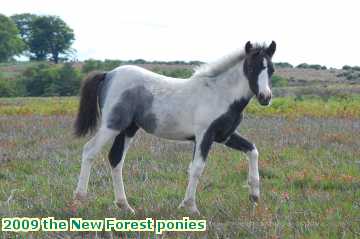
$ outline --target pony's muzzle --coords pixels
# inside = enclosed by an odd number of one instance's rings
[[[257,97],[258,100],[260,104],[264,106],[269,105],[269,104],[271,100],[272,96],[271,91],[269,94],[259,93]]]

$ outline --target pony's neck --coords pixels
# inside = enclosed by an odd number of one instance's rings
[[[252,91],[250,90],[249,83],[245,75],[243,70],[244,64],[244,60],[241,61],[220,74],[216,76],[203,78],[204,83],[210,86],[215,88],[214,89],[220,93],[222,98],[228,98],[229,102],[242,99],[249,100],[253,95]]]

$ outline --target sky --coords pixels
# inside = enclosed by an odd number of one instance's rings
[[[360,33],[359,29],[360,17],[360,4],[358,0],[303,0],[299,1],[261,0],[236,1],[220,0],[150,0],[131,0],[126,1],[120,0],[85,1],[67,0],[56,1],[46,0],[0,0],[0,13],[8,16],[19,13],[28,13],[52,15],[56,15],[60,17],[74,30],[76,39],[73,46],[77,52],[77,59],[82,60],[91,58],[96,59],[120,59],[125,60],[132,59],[159,60],[196,60],[211,62],[235,50],[243,48],[247,41],[269,44],[274,39],[277,44],[277,50],[272,61],[279,62],[288,62],[295,65],[305,62],[309,64],[319,64],[339,68],[346,64],[351,65],[360,65]]]

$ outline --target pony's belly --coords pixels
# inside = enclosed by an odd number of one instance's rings
[[[152,134],[162,138],[170,139],[175,140],[186,140],[191,137],[193,138],[194,134],[193,125],[191,118],[191,114],[188,114],[188,112],[182,112],[175,106],[172,108],[173,112],[171,112],[169,108],[160,112],[156,112],[155,115],[156,123],[156,127]]]
[[[190,128],[184,127],[178,124],[174,123],[175,124],[158,125],[156,129],[152,134],[153,134],[158,137],[167,139],[176,140],[188,140],[194,137],[193,131]]]
[[[153,132],[155,133],[151,133],[154,135],[161,138],[173,140],[192,140],[194,137],[194,135],[188,132],[181,132],[157,131]]]

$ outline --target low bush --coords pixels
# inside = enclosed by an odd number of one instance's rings
[[[273,64],[275,65],[273,66],[280,68],[293,68],[293,65],[289,64],[291,63],[285,62],[278,62]]]
[[[124,63],[123,61],[119,60],[112,60],[106,59],[103,61],[91,59],[83,61],[85,62],[82,68],[82,72],[84,73],[88,73],[95,70],[102,71],[109,71],[119,66]]]
[[[283,87],[288,86],[288,79],[285,78],[277,75],[273,75],[272,78],[272,86],[275,87]]]
[[[344,70],[351,71],[360,71],[360,66],[354,66],[345,65],[341,68]]]
[[[192,76],[193,72],[193,70],[192,69],[184,68],[167,69],[163,69],[159,67],[156,67],[151,70],[155,72],[157,72],[156,73],[171,77],[180,78],[188,78]]]
[[[302,63],[297,66],[295,67],[297,68],[310,69],[321,70],[319,69],[326,70],[327,68],[326,66],[322,66],[318,64],[312,64]]]
[[[16,97],[25,95],[25,93],[26,91],[24,86],[20,80],[8,80],[0,79],[0,97]]]
[[[81,78],[82,76],[80,72],[74,68],[68,63],[66,63],[61,67],[48,64],[41,64],[37,66],[28,68],[24,73],[22,78],[26,91],[26,96],[69,96],[78,94]]]

